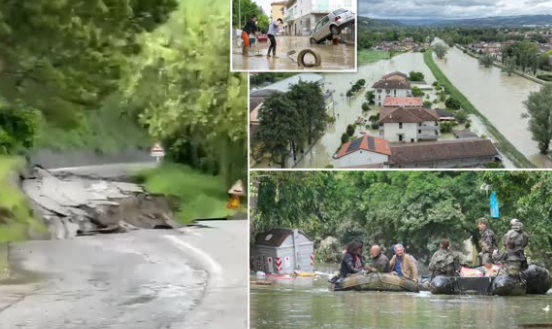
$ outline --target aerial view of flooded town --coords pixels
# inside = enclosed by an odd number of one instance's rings
[[[386,8],[394,8],[395,1],[385,1],[385,7],[369,1],[360,1],[358,23],[358,73],[255,73],[251,75],[250,98],[251,168],[552,168],[550,145],[552,138],[552,86],[546,83],[552,81],[552,16],[537,15],[512,16],[514,12],[499,12],[493,17],[447,15],[433,19],[422,19],[415,15],[416,10],[434,8],[428,4],[398,17]],[[531,10],[551,11],[550,4],[542,2]],[[457,8],[472,8],[459,4]]]

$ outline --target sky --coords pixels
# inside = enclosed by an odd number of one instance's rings
[[[254,0],[254,2],[261,6],[266,14],[270,17],[271,7],[270,3],[277,2],[274,0]]]
[[[358,0],[359,15],[374,18],[411,18],[415,19],[424,18],[477,18],[495,16],[532,15],[552,14],[552,0],[445,0]]]

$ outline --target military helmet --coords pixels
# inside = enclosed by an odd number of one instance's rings
[[[478,219],[478,224],[483,224],[488,225],[488,222],[486,218],[484,217],[482,217]]]
[[[510,223],[511,228],[516,231],[521,231],[523,227],[523,226],[522,222],[518,219],[515,218],[511,220]]]
[[[515,225],[519,225],[523,223],[519,220],[520,219],[515,218],[511,220],[510,223],[511,226]]]

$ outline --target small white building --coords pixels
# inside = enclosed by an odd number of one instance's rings
[[[314,272],[314,244],[311,238],[301,231],[297,229],[279,228],[257,235],[255,245],[251,251],[251,266],[254,271],[262,271],[269,274],[290,274],[295,271],[304,272]]]
[[[366,135],[364,136],[344,144],[337,154],[334,157],[334,166],[337,168],[386,168],[391,152],[388,141],[384,139]]]
[[[380,137],[382,137],[390,142],[416,142],[426,140],[438,140],[440,133],[439,118],[435,110],[422,108],[405,108],[401,107],[395,108],[387,108],[383,107],[380,113]]]
[[[375,92],[375,102],[378,106],[382,107],[387,97],[411,97],[411,87],[410,82],[403,80],[380,80],[372,86]]]

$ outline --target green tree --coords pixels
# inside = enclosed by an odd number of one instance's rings
[[[552,139],[552,83],[547,83],[537,92],[532,92],[524,103],[527,111],[522,117],[529,118],[529,129],[533,136],[533,140],[538,142],[540,152],[543,154],[547,154],[549,150]]]
[[[177,12],[165,26],[143,36],[144,54],[128,60],[131,64],[123,76],[124,99],[122,104],[146,126],[151,136],[164,141],[171,156],[175,160],[215,174],[220,174],[229,185],[239,178],[243,180],[247,179],[247,128],[244,124],[247,110],[247,75],[242,73],[230,73],[228,55],[230,51],[229,32],[229,7],[224,5],[224,0],[209,0],[201,2],[181,2]]]
[[[479,64],[487,68],[491,67],[494,63],[494,56],[490,54],[485,54],[479,58]]]
[[[422,72],[418,72],[412,71],[411,73],[410,71],[409,77],[410,81],[423,81],[425,80],[425,76],[424,75]]]
[[[366,101],[370,104],[375,104],[375,95],[373,90],[371,90],[366,92],[365,97]]]
[[[12,107],[19,106],[36,108],[43,112],[46,119],[61,126],[70,128],[78,125],[83,110],[98,107],[104,98],[118,88],[118,82],[128,58],[141,52],[140,34],[154,29],[168,20],[170,14],[177,6],[177,0],[167,0],[153,1],[148,0],[76,1],[52,0],[33,2],[8,1],[0,3],[0,80],[2,84],[0,91],[0,97]]]
[[[301,115],[295,107],[293,101],[285,94],[279,93],[275,93],[266,98],[262,108],[259,110],[259,119],[260,125],[254,138],[261,143],[264,153],[270,155],[272,161],[276,163],[282,168],[286,168],[287,159],[291,152],[295,156],[296,147],[302,144],[304,135],[303,126],[301,120]]]
[[[257,24],[258,28],[261,33],[267,33],[268,31],[270,22],[269,21],[269,17],[265,14],[260,14],[257,18]]]
[[[40,129],[43,118],[40,111],[31,108],[2,106],[0,104],[0,155],[5,154],[16,154],[33,147],[36,140],[40,133]]]
[[[297,112],[301,114],[301,122],[305,130],[307,143],[310,145],[326,130],[328,120],[328,116],[325,107],[324,96],[319,84],[315,82],[308,82],[300,81],[296,84],[291,86],[287,95],[289,99],[293,104]]]
[[[366,102],[365,101],[362,105],[362,110],[365,112],[370,110],[369,104]]]
[[[261,11],[256,3],[250,0],[232,0],[232,24],[234,28],[241,29],[245,26],[246,22],[250,20],[253,15],[257,15],[258,16],[262,14]]]
[[[346,134],[348,133],[343,133],[341,137],[341,143],[344,144],[348,142],[350,138],[350,135]]]
[[[446,55],[448,51],[448,47],[442,43],[439,43],[434,46],[434,52],[439,59],[443,59]]]
[[[355,126],[351,124],[350,123],[347,127],[346,132],[348,136],[353,136],[355,131]]]
[[[511,57],[509,57],[505,59],[504,67],[502,70],[502,71],[507,72],[508,76],[511,76],[515,71],[516,67],[516,63],[515,58]]]
[[[423,97],[425,94],[419,87],[415,86],[413,86],[412,89],[412,96],[417,97]]]
[[[459,110],[461,107],[461,103],[456,98],[450,97],[445,101],[445,104],[448,109]]]

